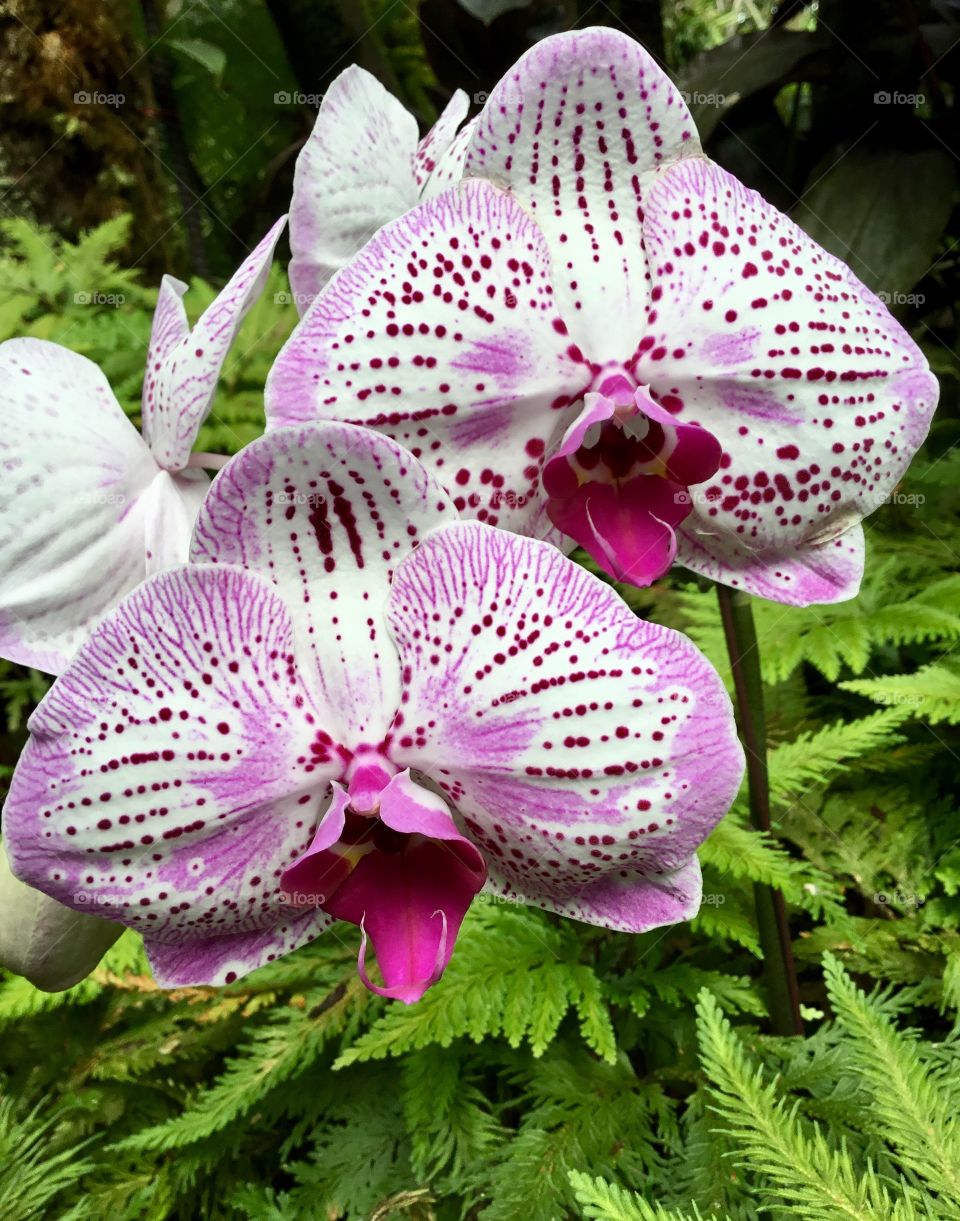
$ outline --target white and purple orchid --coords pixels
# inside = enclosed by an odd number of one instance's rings
[[[92,361],[53,342],[28,338],[12,339],[0,345],[0,454],[4,476],[0,489],[0,656],[53,673],[60,673],[99,619],[149,574],[186,558],[192,527],[210,480],[190,452],[212,402],[220,370],[243,318],[263,290],[275,245],[286,220],[279,220],[191,329],[181,300],[188,286],[168,275],[162,280],[149,343],[142,402],[143,435],[129,422],[102,372]]]
[[[404,444],[437,474],[461,511],[520,532],[582,546],[616,579],[648,584],[675,560],[722,583],[792,604],[840,601],[857,593],[865,559],[861,520],[887,497],[927,432],[939,390],[922,353],[877,297],[782,214],[702,154],[689,112],[675,87],[638,43],[607,28],[548,37],[529,51],[496,87],[465,138],[463,182],[386,224],[315,300],[281,354],[267,384],[268,418],[273,425],[338,418],[382,431]],[[395,201],[383,190],[369,208],[385,220]],[[332,206],[318,180],[313,195],[319,218]],[[322,146],[327,125],[321,113],[314,139]]]
[[[420,141],[416,120],[374,76],[353,64],[335,79],[323,97],[315,126],[297,160],[290,212],[291,258],[289,276],[294,299],[301,314],[328,281],[365,243],[384,224],[460,180],[470,123],[461,128],[469,108],[469,98],[458,89],[429,133]]]
[[[410,1002],[438,978],[450,956],[461,920],[480,887],[607,928],[636,932],[693,915],[701,899],[696,847],[731,804],[744,761],[728,699],[716,672],[685,637],[635,618],[614,591],[547,544],[458,518],[453,502],[425,467],[394,441],[349,424],[325,423],[276,430],[245,448],[214,480],[197,521],[189,564],[150,577],[103,620],[37,709],[4,811],[4,838],[17,876],[64,904],[108,917],[141,931],[159,984],[226,983],[318,936],[336,917],[361,926],[360,973],[375,991]],[[367,980],[366,937],[371,939],[384,983]]]

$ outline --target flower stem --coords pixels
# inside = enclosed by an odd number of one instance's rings
[[[769,832],[771,828],[765,718],[760,658],[753,614],[748,594],[717,584],[719,604],[734,684],[737,721],[746,759],[751,823],[758,831]],[[799,993],[784,895],[770,885],[755,883],[754,888],[756,914],[769,998],[770,1015],[774,1033],[781,1035],[803,1035],[803,1027],[799,1005]]]

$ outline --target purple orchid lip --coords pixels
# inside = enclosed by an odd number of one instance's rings
[[[358,924],[363,936],[357,965],[363,982],[376,993],[412,1004],[438,979],[452,954],[455,938],[468,907],[487,879],[487,867],[479,850],[458,831],[443,800],[413,781],[408,770],[390,777],[385,767],[378,770],[382,785],[374,796],[371,784],[377,767],[369,764],[354,774],[362,777],[363,813],[354,810],[351,796],[335,783],[332,803],[307,852],[284,871],[280,884],[296,906],[315,906],[332,917]],[[372,940],[385,982],[383,987],[370,982],[365,963],[368,936]]]
[[[618,580],[645,586],[664,574],[673,562],[677,547],[675,530],[694,509],[689,488],[714,476],[723,457],[719,441],[705,429],[681,423],[653,399],[648,387],[634,387],[624,373],[605,376],[599,392],[586,394],[582,411],[545,465],[542,478],[547,512],[552,523],[586,549],[598,563]]]

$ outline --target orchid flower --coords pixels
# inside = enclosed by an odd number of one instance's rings
[[[394,441],[354,426],[328,423],[276,430],[247,447],[220,472],[200,510],[189,563],[146,580],[102,622],[36,710],[4,811],[4,836],[15,874],[62,903],[106,916],[142,932],[157,980],[164,986],[225,983],[314,939],[337,918],[361,927],[360,974],[375,991],[410,1003],[438,978],[450,957],[461,919],[480,888],[595,924],[635,932],[690,917],[699,907],[701,883],[695,850],[735,797],[744,764],[728,698],[714,669],[683,635],[636,619],[612,589],[546,543],[458,519],[453,504],[427,470]],[[370,982],[364,958],[369,936],[384,983]]]
[[[219,373],[242,319],[262,291],[284,219],[276,223],[191,330],[182,301],[187,285],[170,276],[163,277],[149,341],[142,404],[143,436],[127,418],[100,369],[88,359],[57,344],[33,338],[12,339],[0,345],[0,455],[5,473],[0,489],[0,656],[53,673],[59,673],[98,620],[149,574],[186,558],[192,526],[210,480],[190,455],[199,429],[209,412]]]
[[[337,76],[323,97],[314,128],[297,160],[290,214],[290,240],[292,255],[288,273],[297,308],[301,314],[335,271],[344,265],[383,224],[456,182],[461,176],[469,124],[458,132],[469,108],[469,98],[457,89],[427,137],[418,141],[417,120],[375,77],[356,65]]]
[[[606,28],[549,37],[527,52],[491,93],[467,140],[463,182],[386,225],[313,303],[278,358],[266,387],[270,425],[335,418],[381,430],[407,446],[439,476],[460,510],[489,523],[586,549],[613,578],[646,585],[675,561],[722,583],[786,603],[838,602],[856,594],[864,567],[863,518],[886,499],[925,436],[939,390],[921,352],[876,296],[781,213],[702,154],[688,109],[674,86],[638,43]]]

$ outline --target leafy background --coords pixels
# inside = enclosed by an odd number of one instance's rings
[[[135,937],[125,934],[88,981],[53,996],[0,972],[0,1210],[8,1221],[41,1217],[545,1221],[772,1217],[884,1219],[960,1217],[960,874],[960,542],[957,390],[960,222],[956,184],[960,3],[905,0],[709,0],[494,3],[489,0],[188,0],[134,4],[13,0],[0,12],[0,338],[27,333],[57,340],[97,360],[134,417],[156,283],[162,271],[195,272],[187,303],[195,316],[288,199],[293,165],[324,87],[351,60],[374,70],[427,126],[454,87],[464,87],[478,106],[501,72],[534,40],[556,30],[604,22],[639,36],[686,90],[710,154],[785,209],[891,303],[942,378],[942,405],[927,445],[893,496],[868,522],[868,576],[857,600],[834,607],[755,606],[766,687],[775,831],[765,838],[749,829],[743,797],[704,846],[705,904],[693,923],[629,938],[493,901],[475,903],[446,976],[415,1008],[386,1003],[357,984],[355,931],[346,927],[225,989],[158,990]],[[279,266],[232,352],[200,448],[232,452],[262,431],[262,379],[296,316]],[[754,881],[781,887],[790,910],[807,1035],[789,1040],[769,1035],[752,897]],[[649,590],[621,590],[639,613],[686,631],[727,674],[715,593],[681,570]],[[0,769],[8,777],[46,678],[0,662]],[[124,96],[122,104],[78,102],[85,92]]]

